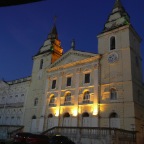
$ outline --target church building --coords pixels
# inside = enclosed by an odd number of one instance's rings
[[[56,25],[54,25],[47,39],[39,50],[33,57],[33,67],[31,76],[26,78],[16,80],[8,82],[0,81],[0,125],[23,125],[26,132],[39,133],[57,126],[62,127],[102,127],[122,129],[132,131],[132,130],[137,131],[137,143],[141,144],[141,140],[144,139],[143,128],[144,130],[144,87],[142,79],[142,61],[140,49],[141,38],[135,30],[130,22],[130,17],[121,3],[120,0],[116,0],[112,10],[108,17],[103,29],[97,37],[98,41],[98,54],[75,50],[75,41],[73,40],[71,44],[71,48],[65,53],[63,55],[63,49],[59,40]]]

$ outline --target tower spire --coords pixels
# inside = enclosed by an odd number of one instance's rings
[[[114,6],[110,15],[109,16],[107,21],[104,26],[103,32],[104,32],[120,27],[125,25],[130,24],[130,17],[126,11],[125,10],[120,0],[116,0],[114,4]]]
[[[120,0],[116,0],[114,6],[114,8],[122,6]]]
[[[54,23],[50,33],[49,32],[48,39],[58,39],[58,35],[56,25],[56,20],[57,18],[58,17],[54,16]]]

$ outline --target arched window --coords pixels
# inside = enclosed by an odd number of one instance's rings
[[[32,119],[36,119],[36,116],[34,115],[33,114]]]
[[[84,92],[83,101],[83,103],[89,103],[90,101],[90,95],[89,91],[85,91],[87,92]]]
[[[88,112],[84,112],[82,115],[82,126],[85,127],[89,127],[91,124],[90,117]]]
[[[114,112],[110,114],[110,118],[118,118],[118,117],[117,113]]]
[[[48,118],[52,118],[53,116],[54,115],[50,114],[49,113]]]
[[[70,126],[71,124],[71,120],[70,115],[67,111],[63,116],[63,124],[61,125],[66,126]]]
[[[116,100],[117,98],[117,93],[116,89],[112,88],[111,87],[110,94],[110,100]]]
[[[69,113],[65,113],[63,116],[64,118],[69,117],[70,117],[70,114]]]
[[[120,128],[120,120],[117,113],[113,112],[114,113],[111,113],[109,117],[110,125],[111,128]]]
[[[36,123],[37,119],[35,115],[32,116],[31,126],[31,130],[32,134],[34,132],[36,132],[37,128],[37,127]]]
[[[65,101],[64,104],[70,104],[71,102],[71,93],[69,93],[71,92],[67,93],[65,97]]]
[[[35,98],[34,101],[34,106],[37,106],[38,104],[38,98]]]
[[[55,96],[53,95],[50,99],[49,105],[51,106],[55,105]]]
[[[54,122],[53,115],[51,114],[48,115],[47,124],[47,128],[49,129],[53,127],[54,127]]]
[[[43,67],[43,59],[41,59],[40,64],[40,69],[44,68]]]
[[[82,115],[82,117],[89,117],[89,114],[86,112],[85,111]]]
[[[115,37],[113,35],[110,39],[110,50],[114,50],[116,47],[116,46],[115,43],[116,45],[115,41]]]

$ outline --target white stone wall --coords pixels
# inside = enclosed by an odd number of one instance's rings
[[[2,87],[2,89],[0,89],[0,106],[1,104],[0,111],[0,125],[4,125],[2,124],[9,125],[23,125],[24,114],[25,108],[25,101],[27,96],[28,88],[29,90],[30,76],[29,78],[21,79],[9,82],[2,82],[0,83],[0,87]],[[3,84],[5,84],[5,87],[3,87]]]
[[[47,81],[48,85],[47,90],[47,101],[46,114],[45,129],[52,128],[50,127],[57,126],[77,126],[94,127],[98,126],[98,120],[97,116],[98,106],[98,84],[99,62],[99,58],[96,59],[89,62],[89,60],[83,64],[77,64],[69,63],[73,66],[67,67],[65,67],[65,63],[65,62],[58,65],[58,67],[64,67],[66,68],[59,68],[59,70],[52,70],[52,71],[48,69]],[[83,100],[83,96],[85,91],[89,91],[90,95],[90,98],[88,103],[84,103]],[[71,99],[70,103],[66,104],[65,99],[67,92],[71,93]],[[90,82],[88,83],[84,83],[85,73],[90,73]],[[67,81],[67,77],[71,77],[71,86],[67,86],[66,83]],[[53,94],[55,97],[55,101],[53,105],[50,105],[50,101]],[[56,88],[52,90],[52,81],[56,79]],[[83,117],[83,113],[88,113],[89,116],[85,118]],[[65,113],[69,113],[69,117],[64,117]],[[82,61],[76,61],[80,63]],[[49,115],[53,115],[50,118]],[[69,60],[69,58],[66,59]]]

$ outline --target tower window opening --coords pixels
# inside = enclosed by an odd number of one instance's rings
[[[44,68],[43,67],[43,59],[41,59],[40,64],[40,69]]]
[[[34,102],[34,106],[37,106],[38,104],[38,98],[35,98]]]
[[[115,37],[113,35],[110,39],[110,50],[112,50],[116,49],[115,42]]]

